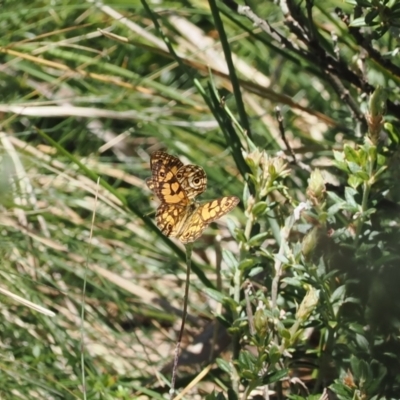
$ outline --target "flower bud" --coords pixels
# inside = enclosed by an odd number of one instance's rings
[[[312,171],[310,177],[308,181],[308,187],[306,192],[308,197],[314,205],[318,205],[322,203],[325,197],[326,188],[325,185],[324,180],[321,173],[319,169],[314,169],[316,170]]]
[[[315,308],[318,303],[319,299],[319,291],[314,288],[310,286],[309,286],[308,290],[296,313],[296,319],[306,320]]]

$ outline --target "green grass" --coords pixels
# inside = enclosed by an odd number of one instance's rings
[[[0,287],[0,399],[160,399],[168,397],[172,360],[183,307],[186,250],[177,240],[165,238],[154,223],[157,201],[144,183],[150,175],[149,154],[161,148],[189,163],[202,165],[208,176],[208,190],[198,199],[204,201],[227,195],[240,196],[241,204],[225,218],[211,225],[194,245],[188,316],[176,388],[188,399],[207,398],[250,399],[258,390],[270,392],[271,398],[319,398],[325,389],[333,390],[341,398],[396,398],[399,390],[397,371],[399,305],[397,298],[398,227],[397,208],[398,79],[393,33],[398,23],[396,4],[361,5],[366,27],[356,32],[333,12],[337,6],[354,16],[353,5],[334,1],[319,4],[287,2],[288,11],[274,4],[250,2],[239,14],[222,2],[106,2],[13,2],[5,0],[0,17],[0,157],[1,282]],[[388,98],[369,99],[379,84]],[[308,206],[296,220],[295,208],[308,200]],[[281,107],[282,126],[277,122],[276,106]],[[270,24],[254,24],[256,15]],[[50,311],[43,315],[34,305]]]

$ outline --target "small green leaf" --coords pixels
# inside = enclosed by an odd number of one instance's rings
[[[347,204],[354,208],[354,209],[358,209],[358,205],[354,198],[358,193],[357,191],[352,188],[348,187],[346,187],[345,190],[345,197]]]
[[[261,245],[268,236],[270,235],[269,232],[262,232],[250,238],[251,239],[247,242],[250,247],[257,246]]]
[[[350,172],[354,174],[359,172],[362,171],[362,170],[359,164],[354,162],[348,162],[348,167],[350,171]]]
[[[356,171],[356,176],[363,181],[368,181],[370,179],[370,175],[366,172],[362,170],[361,170],[357,172]]]
[[[262,201],[260,201],[253,206],[252,211],[253,215],[256,216],[260,216],[263,214],[264,214],[268,207],[268,205],[266,202]]]
[[[208,296],[214,300],[218,301],[217,302],[222,304],[226,298],[227,296],[216,290],[211,288],[205,288],[204,290]]]
[[[261,273],[265,270],[265,268],[261,266],[253,268],[249,271],[249,277],[252,277],[257,275]]]
[[[329,388],[337,395],[340,400],[348,400],[353,398],[353,390],[349,388],[349,387],[338,381],[335,381]]]
[[[372,378],[372,373],[369,366],[365,360],[360,360],[359,365],[359,375],[358,380],[359,378],[359,384],[360,388],[363,388],[366,382],[369,382]]]
[[[358,334],[356,334],[356,341],[359,346],[363,351],[368,352],[370,351],[369,344],[368,340],[365,337],[365,336]]]
[[[333,150],[333,154],[336,161],[342,163],[346,162],[345,161],[344,154],[345,153],[337,151]]]
[[[359,367],[360,361],[357,357],[353,356],[350,359],[351,371],[352,371],[354,376],[357,378],[360,376],[360,369]]]
[[[387,170],[387,166],[385,165],[381,167],[380,167],[375,174],[375,182],[379,176],[380,177],[381,174]]]
[[[384,123],[384,128],[389,134],[391,140],[395,143],[399,143],[399,140],[400,136],[395,130],[394,124],[387,122]]]
[[[351,27],[363,27],[368,25],[366,23],[364,17],[360,17],[353,20],[349,25]]]
[[[266,385],[282,380],[282,379],[287,377],[289,373],[289,369],[284,369],[277,371],[266,375],[266,376],[262,378],[262,384]]]
[[[242,271],[244,271],[253,267],[257,262],[256,260],[249,258],[247,258],[243,260],[239,263],[238,269]]]
[[[285,328],[281,329],[278,329],[279,333],[280,336],[285,339],[290,340],[291,336],[290,331],[288,329],[284,329]]]
[[[236,270],[236,269],[238,266],[238,262],[236,258],[233,254],[233,253],[227,250],[224,250],[223,253],[223,258],[226,263],[231,270]]]
[[[223,359],[219,358],[217,358],[216,361],[217,364],[220,369],[226,372],[230,375],[232,372],[232,365],[227,361]]]
[[[239,356],[238,361],[240,368],[244,370],[245,369],[252,370],[256,363],[256,357],[246,350],[244,350],[240,352]]]
[[[327,193],[328,196],[333,202],[338,203],[343,203],[343,199],[338,196],[335,192],[329,191]]]
[[[340,300],[343,302],[346,290],[346,287],[343,285],[335,289],[330,298],[330,302],[334,303]]]
[[[275,254],[274,257],[274,259],[279,261],[284,264],[289,264],[289,260],[282,254]]]
[[[364,326],[358,323],[350,323],[348,326],[350,330],[354,332],[359,334],[363,334],[365,332],[364,330]]]
[[[269,361],[270,365],[274,365],[278,362],[282,355],[279,349],[276,345],[272,345],[268,353]]]
[[[379,15],[379,10],[377,9],[371,9],[365,16],[365,22],[369,25],[371,25],[372,24],[374,19]]]
[[[343,151],[344,151],[346,161],[354,163],[357,165],[359,164],[359,155],[357,151],[352,147],[351,146],[346,144],[344,147]]]
[[[334,163],[337,168],[345,172],[348,172],[348,168],[347,163],[343,162],[339,162],[335,161]]]
[[[348,179],[348,181],[347,182],[350,187],[354,189],[358,188],[363,182],[363,179],[355,175],[351,175]]]

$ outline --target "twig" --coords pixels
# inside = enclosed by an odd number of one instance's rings
[[[361,111],[357,102],[353,98],[350,94],[348,89],[344,87],[344,86],[339,77],[327,71],[326,72],[326,76],[332,87],[339,96],[341,100],[343,100],[348,106],[352,113],[353,117],[357,120],[363,125],[363,130],[367,128],[366,120],[364,115]]]
[[[237,10],[238,14],[245,16],[252,21],[254,25],[259,27],[273,39],[280,43],[283,47],[294,50],[299,53],[305,55],[304,50],[297,46],[275,30],[275,29],[270,26],[268,22],[258,16],[253,12],[249,6],[241,6],[237,5]]]
[[[314,26],[314,22],[313,18],[312,9],[314,5],[314,1],[312,0],[306,0],[307,20],[309,27],[309,33],[311,41],[316,41],[318,36]]]
[[[400,78],[400,67],[392,63],[389,59],[383,58],[380,52],[374,49],[372,45],[370,40],[363,36],[358,28],[352,27],[349,26],[350,22],[346,15],[339,7],[334,10],[341,20],[345,23],[356,42],[359,46],[366,50],[370,58],[374,60],[378,64],[399,78]]]
[[[297,4],[293,4],[290,0],[280,0],[279,5],[285,17],[285,23],[289,28],[300,40],[306,44],[310,43],[310,39],[304,28],[305,24],[306,25],[303,17],[298,11],[299,7]]]
[[[177,374],[177,370],[180,351],[181,344],[187,315],[187,308],[189,291],[190,277],[191,263],[192,247],[192,243],[185,244],[186,252],[186,263],[187,267],[184,297],[184,303],[183,308],[181,325],[175,349],[173,367],[172,372],[171,383],[171,387],[169,392],[170,396],[170,400],[174,400],[176,378]]]
[[[340,60],[340,50],[338,44],[338,38],[337,34],[333,31],[331,33],[331,37],[333,46],[333,50],[337,60]]]
[[[300,25],[289,13],[293,13],[298,15],[291,3],[286,0],[281,0],[280,5],[282,10],[290,21],[289,27],[296,36],[309,47],[311,51],[302,49],[291,41],[289,41],[270,26],[267,21],[261,18],[256,14],[247,6],[239,6],[234,0],[223,0],[227,6],[239,14],[245,16],[277,42],[281,44],[282,48],[286,48],[300,55],[314,65],[317,62],[318,67],[325,73],[329,73],[347,82],[366,93],[373,93],[376,88],[364,79],[348,68],[346,62],[336,58],[327,53],[322,47],[318,46],[316,41],[311,42],[303,28]],[[400,114],[400,105],[388,99],[387,102],[387,111],[396,115]],[[390,64],[384,64],[386,68]]]
[[[310,50],[311,55],[315,56],[321,69],[325,74],[333,89],[337,92],[339,96],[349,107],[353,114],[353,117],[366,127],[366,122],[364,116],[359,109],[358,105],[350,95],[348,89],[346,89],[341,81],[343,72],[352,73],[345,64],[341,62],[339,58],[336,59],[326,52],[317,39],[316,33],[313,29],[312,10],[313,0],[306,0],[306,4],[308,16],[307,21],[305,21],[303,15],[297,11],[299,6],[293,5],[291,0],[287,0],[288,6],[291,12],[293,18],[297,20],[300,25],[308,23],[310,27],[309,32],[310,39],[307,44]],[[357,77],[362,86],[365,88],[366,82],[365,80],[361,80]],[[304,41],[304,33],[298,38]]]
[[[292,157],[295,164],[297,163],[296,156],[288,141],[286,137],[285,130],[283,124],[283,116],[282,116],[280,107],[276,106],[278,107],[275,107],[276,118],[278,122],[279,129],[281,136],[282,139],[285,144],[287,150],[290,154]]]
[[[256,332],[254,324],[254,318],[251,306],[250,296],[252,292],[253,288],[253,287],[250,281],[246,281],[246,287],[244,291],[245,298],[246,304],[246,310],[248,321],[250,334],[253,336],[257,333]]]
[[[276,114],[276,118],[278,122],[279,129],[281,136],[282,139],[285,144],[287,150],[292,158],[292,162],[298,166],[302,169],[308,172],[312,172],[311,171],[310,167],[297,159],[295,153],[291,147],[286,137],[285,131],[283,123],[283,117],[281,113],[280,107],[276,106],[275,109]],[[290,162],[290,161],[284,152],[282,150],[282,156]]]

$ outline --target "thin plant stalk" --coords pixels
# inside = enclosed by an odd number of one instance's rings
[[[187,310],[189,290],[190,279],[191,263],[192,247],[194,246],[190,243],[185,245],[186,253],[186,262],[187,266],[185,287],[184,298],[184,303],[183,308],[181,325],[175,349],[173,366],[172,373],[170,393],[170,400],[173,400],[175,392],[175,387],[177,371],[180,349],[181,344],[187,315]]]

